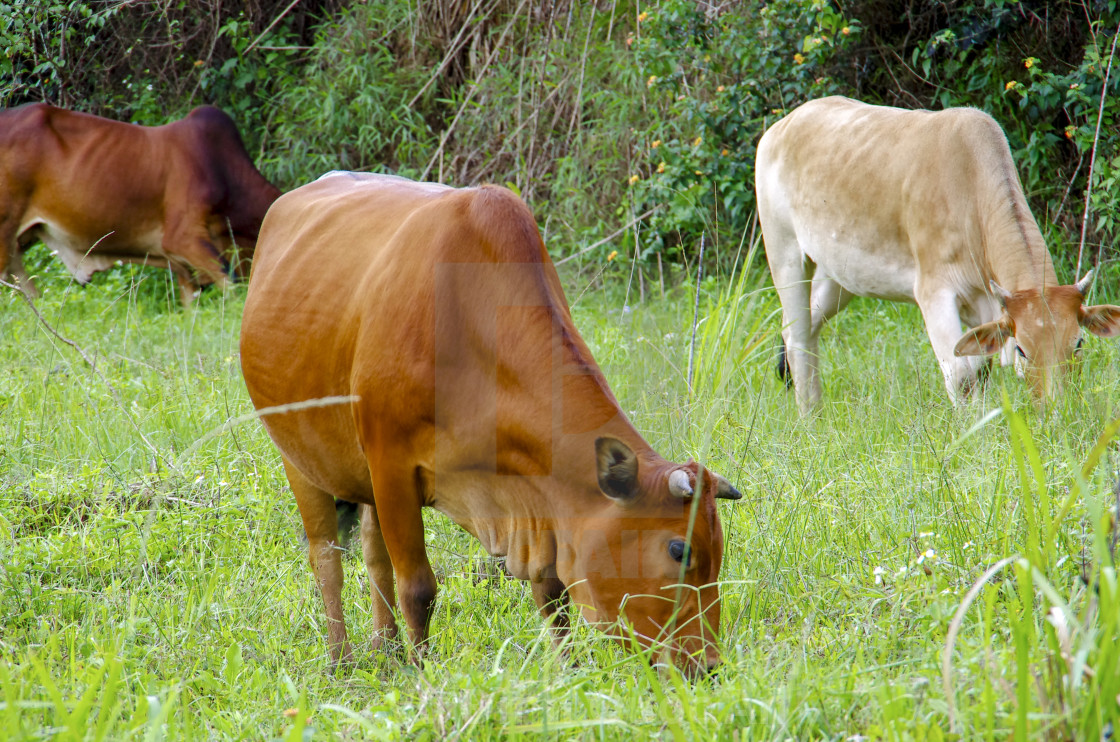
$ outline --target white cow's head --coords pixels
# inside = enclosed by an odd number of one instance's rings
[[[1040,400],[1053,397],[1071,368],[1071,361],[1080,353],[1082,329],[1102,337],[1120,337],[1120,306],[1110,305],[1085,306],[1082,301],[1092,281],[1093,271],[1089,272],[1074,285],[1048,287],[1041,291],[1032,289],[1010,293],[991,280],[990,287],[1003,306],[1004,312],[998,320],[981,325],[964,334],[955,347],[956,356],[989,355],[999,352],[1008,339],[1013,338],[1020,366],[1033,394]]]

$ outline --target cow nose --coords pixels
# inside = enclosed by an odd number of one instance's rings
[[[719,658],[707,658],[705,665],[705,672],[707,677],[711,680],[717,680],[719,675],[719,670],[722,664]]]

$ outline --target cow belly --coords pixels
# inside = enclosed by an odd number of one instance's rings
[[[854,295],[897,301],[914,301],[916,269],[911,259],[909,246],[899,245],[878,235],[820,229],[816,230],[799,229],[798,240],[803,254],[817,265],[816,278],[831,278]]]
[[[124,235],[124,239],[111,229],[95,237],[84,234],[77,234],[66,229],[57,222],[49,219],[37,218],[22,226],[19,231],[21,235],[34,234],[50,251],[61,259],[70,274],[80,283],[87,283],[93,274],[112,267],[117,260],[138,261],[168,267],[162,252],[162,226],[149,229],[135,236]]]

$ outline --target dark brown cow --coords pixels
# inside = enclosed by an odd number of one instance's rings
[[[728,481],[691,463],[675,465],[655,453],[625,417],[571,318],[560,284],[528,207],[508,190],[496,187],[457,189],[385,176],[333,173],[279,198],[262,228],[242,324],[241,357],[246,383],[257,409],[342,395],[350,402],[263,416],[264,424],[278,447],[307,532],[310,558],[327,609],[330,652],[335,662],[350,655],[343,618],[335,497],[362,504],[362,540],[374,607],[376,646],[398,630],[393,616],[394,576],[410,638],[419,646],[426,640],[437,587],[425,550],[421,507],[435,507],[478,538],[490,554],[504,556],[510,573],[531,582],[536,603],[561,634],[566,626],[565,602],[571,598],[593,625],[634,635],[690,673],[715,664],[720,609],[717,583],[724,543],[714,497],[739,498]]]
[[[59,256],[81,284],[119,260],[171,268],[178,281],[182,304],[189,305],[202,284],[216,283],[225,287],[230,277],[246,274],[264,213],[281,192],[262,177],[248,157],[234,122],[221,110],[207,106],[194,109],[185,119],[162,126],[150,127],[122,123],[38,103],[0,112],[0,280],[14,278],[31,297],[36,291],[23,266],[21,252],[38,238]]]

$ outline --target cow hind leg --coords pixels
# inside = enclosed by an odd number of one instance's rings
[[[323,600],[328,623],[328,646],[333,666],[350,661],[352,654],[347,638],[342,603],[343,570],[341,557],[342,551],[338,541],[337,520],[334,497],[314,485],[287,459],[283,458],[283,464],[301,516],[307,536],[309,560]]]
[[[0,279],[17,287],[29,298],[33,299],[38,297],[38,291],[33,281],[26,271],[23,261],[23,248],[17,234],[18,225],[13,217],[0,221]],[[2,194],[0,194],[0,204],[3,204]]]
[[[818,336],[825,323],[841,311],[850,302],[854,295],[845,289],[833,279],[817,275],[812,282],[810,305],[811,317],[811,332],[812,336]]]
[[[795,260],[787,261],[771,260],[771,267],[774,283],[783,309],[783,354],[801,412],[806,415],[817,406],[822,394],[817,365],[817,335],[813,333],[810,308],[810,282],[813,265],[799,255]]]
[[[379,650],[387,640],[395,639],[398,634],[398,628],[393,611],[395,600],[395,592],[393,566],[383,537],[375,506],[363,504],[360,508],[361,534],[363,557],[369,578],[374,624],[372,647],[375,651]]]

